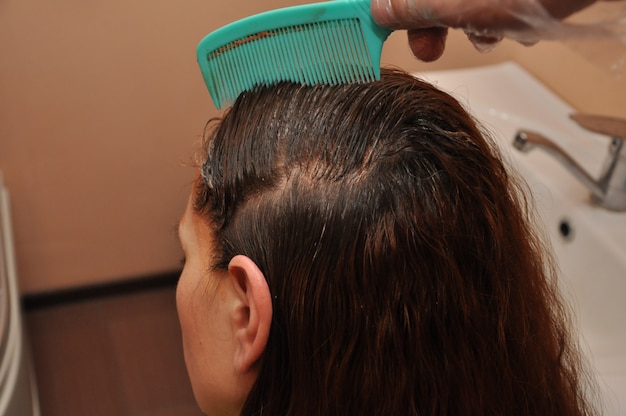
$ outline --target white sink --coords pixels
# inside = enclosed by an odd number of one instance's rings
[[[598,376],[605,415],[626,415],[626,213],[615,213],[591,205],[589,191],[555,159],[539,148],[524,154],[513,148],[512,141],[518,129],[533,130],[546,136],[563,148],[594,177],[598,177],[610,138],[591,133],[577,126],[568,116],[575,111],[514,62],[487,67],[458,70],[429,72],[416,74],[455,96],[482,124],[498,142],[507,161],[526,180],[533,194],[540,218],[537,225],[550,238],[560,272],[559,276],[562,289],[573,309],[583,345]]]

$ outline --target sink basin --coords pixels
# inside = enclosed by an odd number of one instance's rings
[[[484,127],[497,142],[507,163],[524,178],[534,198],[538,216],[536,225],[551,242],[559,271],[559,283],[564,295],[572,307],[583,350],[587,353],[598,380],[604,415],[626,415],[626,213],[611,212],[592,204],[589,191],[555,159],[539,149],[525,154],[513,149],[512,142],[518,129],[532,130],[541,133],[563,148],[593,176],[597,177],[601,169],[610,138],[586,131],[569,119],[569,114],[576,111],[515,63],[505,63],[492,66],[458,70],[425,72],[416,74],[456,97]]]

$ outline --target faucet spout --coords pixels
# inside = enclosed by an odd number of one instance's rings
[[[517,149],[525,153],[536,147],[539,147],[554,157],[565,166],[568,171],[569,171],[587,187],[596,198],[602,198],[604,195],[604,191],[598,181],[594,179],[570,156],[563,149],[547,138],[540,134],[532,131],[521,130],[516,134],[513,145]]]
[[[536,147],[542,149],[555,158],[569,171],[588,188],[592,195],[593,201],[604,208],[615,211],[626,211],[626,153],[621,151],[624,147],[624,139],[617,137],[612,138],[608,154],[603,171],[599,179],[595,179],[563,149],[546,137],[536,132],[525,130],[519,130],[515,136],[513,146],[517,149],[525,153]]]

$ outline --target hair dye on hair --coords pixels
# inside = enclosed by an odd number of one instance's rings
[[[384,70],[380,82],[332,86],[302,86],[285,82],[243,93],[207,135],[202,176],[196,187],[195,208],[214,229],[218,250],[213,268],[225,268],[232,257],[241,253],[251,258],[265,274],[273,299],[273,319],[269,341],[259,365],[259,375],[241,414],[299,415],[366,414],[415,415],[579,415],[594,414],[582,388],[586,381],[549,259],[528,218],[531,210],[520,187],[506,169],[494,145],[456,100],[429,84],[398,71]]]

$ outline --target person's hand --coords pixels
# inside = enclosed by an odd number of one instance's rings
[[[444,51],[448,28],[458,28],[464,30],[476,48],[485,51],[490,49],[505,36],[526,44],[536,43],[541,37],[540,33],[548,31],[554,23],[592,4],[596,0],[372,0],[371,8],[374,19],[381,25],[394,29],[407,29],[410,47],[414,55],[424,61],[432,61],[438,59]]]

